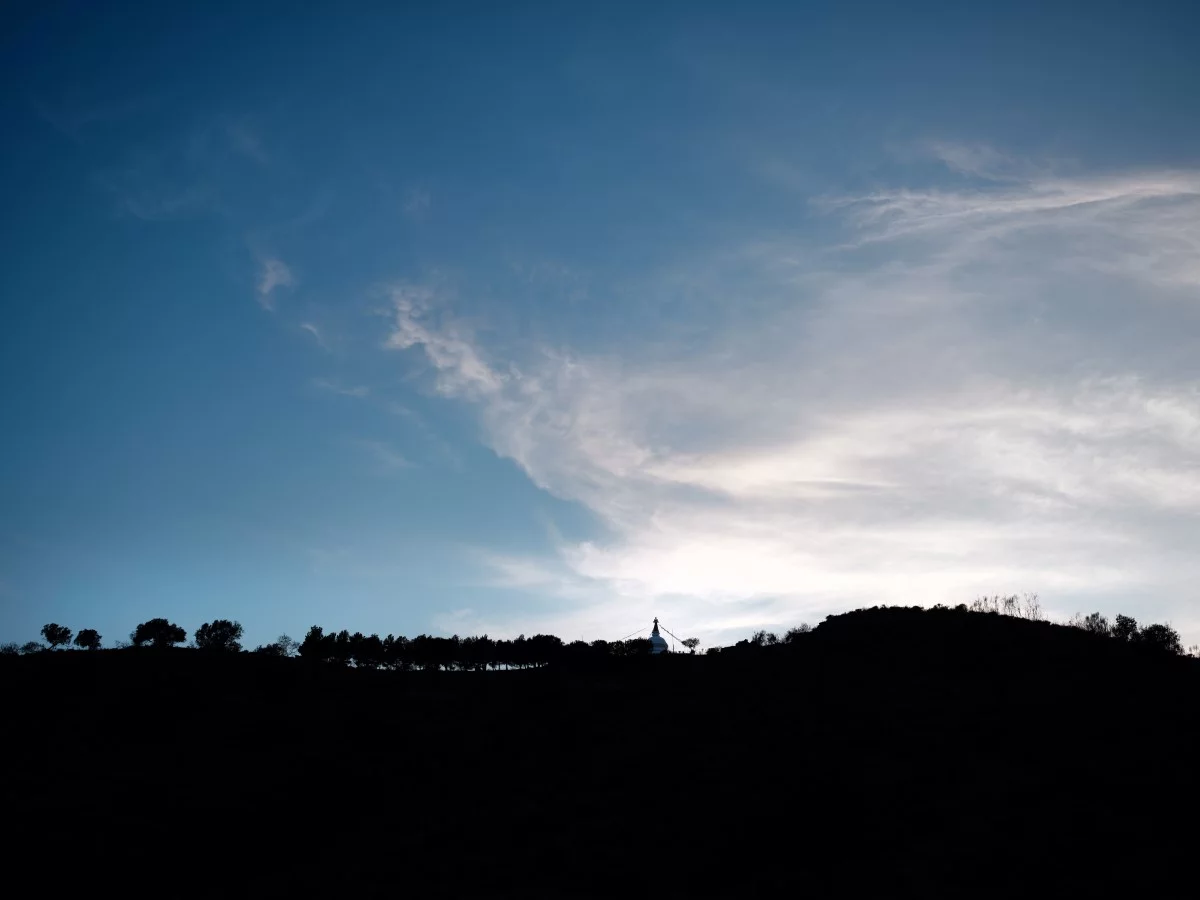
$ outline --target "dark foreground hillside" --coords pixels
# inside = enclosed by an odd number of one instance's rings
[[[1197,885],[1200,662],[1148,653],[1063,627],[953,611],[873,610],[832,619],[794,645],[702,656],[634,660],[600,670],[403,673],[345,670],[247,654],[214,657],[184,650],[57,653],[3,660],[9,868],[57,890],[118,888],[123,894],[513,896],[852,892],[993,895],[1035,890],[1149,892]]]

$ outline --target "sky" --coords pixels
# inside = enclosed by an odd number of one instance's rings
[[[1200,640],[1200,11],[1185,3],[326,3],[80,4],[9,2],[0,13],[0,261],[0,640],[29,641],[47,621],[100,630],[109,645],[152,616],[192,629],[216,617],[240,620],[250,647],[312,626],[397,634],[554,633],[567,640],[623,637],[653,619],[710,647],[865,605],[966,603],[981,595],[1036,593],[1052,618],[1096,610],[1174,624],[1189,644]]]

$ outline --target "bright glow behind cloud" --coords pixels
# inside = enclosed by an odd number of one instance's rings
[[[758,600],[754,622],[791,622],[860,603],[960,603],[982,592],[1038,590],[1052,609],[1139,609],[1194,634],[1200,627],[1189,610],[1200,571],[1192,550],[1200,533],[1200,376],[1193,340],[1200,331],[1200,176],[1185,171],[1101,177],[979,181],[960,191],[888,191],[821,202],[823,214],[852,226],[852,236],[828,248],[782,234],[757,241],[726,271],[717,266],[704,274],[712,297],[771,297],[698,351],[657,340],[652,353],[634,346],[606,356],[528,350],[520,359],[496,363],[441,309],[429,288],[396,288],[390,348],[422,348],[441,394],[478,402],[488,442],[545,490],[587,506],[611,529],[611,540],[561,546],[552,560],[491,560],[501,582],[519,570],[526,586],[561,598],[558,611],[529,624],[571,634],[579,624],[662,610],[710,635],[727,635],[747,621],[747,602]],[[984,152],[949,154],[958,170],[976,175],[995,158]]]

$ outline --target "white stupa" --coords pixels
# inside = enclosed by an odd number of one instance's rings
[[[655,617],[651,636],[650,634],[651,650],[652,654],[659,654],[668,651],[668,645],[666,640],[660,635],[659,630],[658,619]]]

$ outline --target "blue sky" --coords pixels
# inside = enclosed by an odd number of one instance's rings
[[[217,616],[242,620],[251,645],[318,624],[371,632],[620,637],[658,616],[673,630],[716,644],[864,604],[962,602],[982,594],[1035,591],[1054,616],[1096,609],[1174,623],[1190,641],[1200,640],[1200,354],[1200,16],[1181,4],[1043,3],[439,4],[411,13],[389,4],[15,4],[0,26],[4,266],[0,267],[0,639],[25,641],[51,620],[119,639],[148,617],[165,615],[190,630]]]

